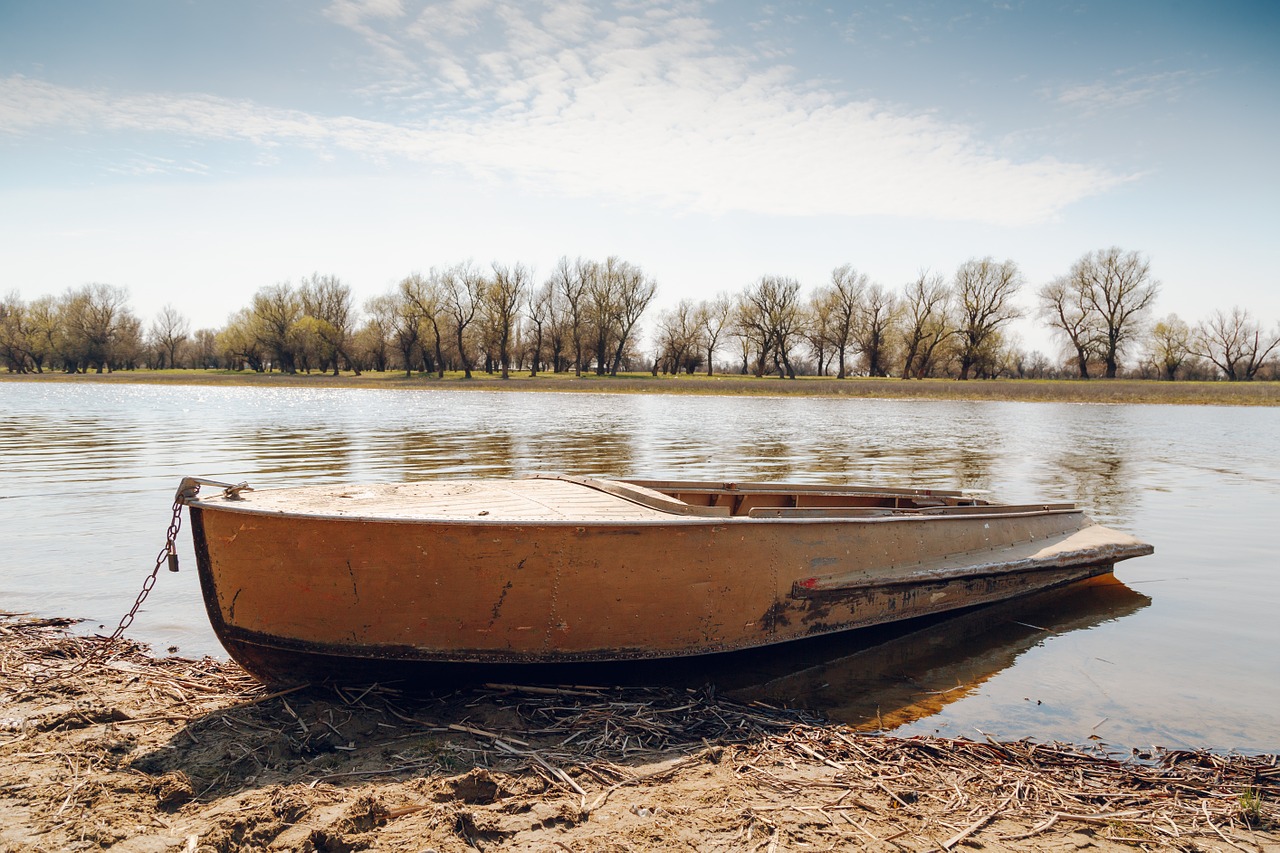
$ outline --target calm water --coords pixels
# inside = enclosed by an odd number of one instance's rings
[[[163,542],[174,490],[185,473],[275,486],[330,481],[393,481],[535,472],[981,488],[1009,501],[1076,500],[1100,520],[1154,542],[1157,555],[1120,564],[1117,584],[1072,590],[924,625],[853,635],[722,662],[694,661],[678,677],[811,706],[856,725],[899,726],[903,732],[1103,742],[1112,746],[1196,746],[1271,752],[1280,750],[1280,579],[1276,544],[1280,529],[1280,409],[1262,409],[465,392],[273,389],[4,382],[0,384],[0,609],[83,617],[111,629],[131,603]],[[200,604],[190,540],[185,530],[179,547],[186,571],[163,575],[129,635],[185,655],[220,654]]]

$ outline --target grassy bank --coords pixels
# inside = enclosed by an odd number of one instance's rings
[[[942,400],[985,400],[1070,403],[1280,406],[1280,382],[1166,382],[1139,380],[913,380],[858,378],[805,377],[792,381],[736,375],[652,376],[646,373],[623,374],[617,377],[563,374],[514,374],[508,380],[478,372],[469,381],[459,373],[447,373],[443,379],[417,374],[407,377],[401,372],[350,374],[293,374],[190,370],[140,370],[98,374],[0,374],[0,381],[55,382],[159,383],[263,387],[357,388],[428,390],[546,391],[747,396],[802,396]]]

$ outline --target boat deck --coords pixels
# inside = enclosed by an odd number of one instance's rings
[[[619,480],[550,476],[510,480],[445,480],[390,484],[328,485],[241,491],[199,497],[193,505],[252,513],[278,513],[296,516],[398,521],[493,523],[667,523],[683,519],[866,519],[886,516],[1038,513],[1075,510],[1072,504],[1042,504],[1027,506],[994,505],[965,493],[948,491],[879,489],[851,486],[712,483],[677,481]]]
[[[358,485],[343,484],[246,491],[233,501],[218,495],[202,496],[198,503],[222,509],[323,517],[363,518],[373,520],[433,520],[485,522],[553,522],[557,521],[622,522],[670,520],[670,514],[567,479],[525,479],[521,480],[431,481],[406,483]]]

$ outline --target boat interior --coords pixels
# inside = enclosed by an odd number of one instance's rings
[[[678,514],[726,517],[775,518],[824,518],[857,516],[1007,514],[1075,510],[1074,504],[997,505],[970,491],[891,489],[849,486],[646,480],[582,480],[584,484],[650,507]]]

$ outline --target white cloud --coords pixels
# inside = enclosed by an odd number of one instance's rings
[[[357,26],[366,18],[394,19],[405,15],[402,0],[333,0],[325,13],[331,18],[344,26]]]
[[[342,2],[330,7],[329,18],[365,37],[381,70],[380,83],[368,90],[395,109],[394,117],[325,116],[206,95],[122,94],[64,87],[19,76],[0,80],[0,131],[19,133],[48,127],[88,131],[130,130],[357,153],[375,160],[402,159],[514,182],[548,193],[654,203],[675,210],[793,215],[890,215],[1011,224],[1045,221],[1076,200],[1104,191],[1124,179],[1097,168],[1043,157],[1018,163],[1002,156],[966,128],[808,84],[784,66],[767,65],[723,43],[712,24],[691,5],[678,9],[637,2],[610,18],[588,3],[513,4],[496,0],[455,0],[406,11],[398,2]]]
[[[1045,95],[1060,104],[1088,114],[1106,111],[1127,109],[1152,100],[1172,101],[1178,99],[1187,88],[1203,79],[1206,74],[1184,70],[1165,72],[1136,74],[1118,71],[1113,80],[1063,86],[1056,90],[1045,90]]]
[[[209,174],[208,165],[197,161],[180,161],[169,158],[146,154],[135,154],[126,159],[122,159],[108,166],[108,171],[117,174],[132,176],[163,175],[179,174],[205,176]]]

